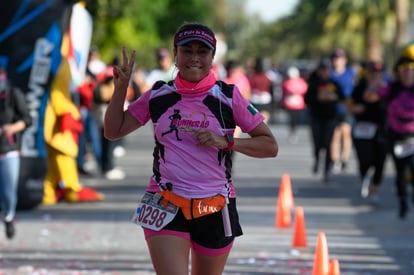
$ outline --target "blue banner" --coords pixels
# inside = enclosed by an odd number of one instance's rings
[[[6,67],[10,80],[24,92],[33,118],[33,124],[25,131],[22,141],[22,155],[30,157],[45,156],[43,132],[43,117],[48,95],[52,81],[59,67],[61,58],[60,49],[62,37],[62,18],[65,12],[77,1],[57,0],[39,0],[35,1],[25,0],[3,1],[0,11],[0,54],[0,61]]]
[[[18,209],[29,209],[38,205],[41,201],[43,194],[43,182],[46,171],[46,153],[43,130],[44,120],[44,115],[50,92],[51,85],[58,70],[61,60],[61,47],[62,37],[67,28],[64,23],[70,13],[72,5],[79,1],[67,0],[15,0],[11,1],[2,1],[0,12],[0,65],[6,68],[9,78],[14,85],[19,87],[25,94],[27,103],[34,122],[23,134],[21,151],[22,155],[18,195]]]

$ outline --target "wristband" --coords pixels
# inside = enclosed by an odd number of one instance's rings
[[[223,148],[224,151],[228,151],[232,150],[232,149],[234,145],[234,139],[233,134],[226,134],[225,137],[228,143],[227,147]]]

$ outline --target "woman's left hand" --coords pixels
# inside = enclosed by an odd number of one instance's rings
[[[213,146],[219,148],[217,149],[222,149],[227,147],[228,143],[226,137],[222,136],[219,135],[211,131],[207,130],[196,130],[195,132],[195,136],[198,140],[198,144],[202,146]]]

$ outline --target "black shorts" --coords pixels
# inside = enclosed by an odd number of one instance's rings
[[[228,237],[225,236],[224,229],[223,220],[221,211],[208,215],[194,219],[186,220],[181,210],[179,210],[175,218],[165,227],[160,231],[154,231],[147,229],[143,229],[147,238],[155,235],[166,234],[171,231],[184,234],[176,234],[183,237],[185,234],[189,234],[189,239],[198,245],[210,249],[221,249],[227,246],[233,242],[234,238],[243,234],[239,223],[239,219],[236,207],[236,198],[230,198],[228,206],[231,226],[232,232],[232,236]]]

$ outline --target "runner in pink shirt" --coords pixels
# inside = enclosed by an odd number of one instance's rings
[[[175,79],[167,83],[159,81],[125,110],[123,105],[135,58],[135,50],[129,57],[125,48],[122,50],[123,60],[122,65],[114,69],[115,91],[106,112],[104,126],[105,136],[112,140],[121,138],[151,121],[154,133],[153,174],[149,181],[147,191],[139,203],[132,221],[143,227],[154,269],[157,274],[188,274],[191,251],[191,274],[222,274],[235,237],[242,235],[242,230],[239,223],[236,205],[236,195],[231,176],[231,152],[235,151],[256,158],[276,157],[278,150],[277,142],[271,131],[263,121],[263,117],[241,94],[237,87],[217,80],[211,70],[216,47],[215,33],[207,26],[196,23],[185,23],[176,32],[174,42],[174,57],[178,73]],[[237,125],[250,137],[242,138],[233,138],[233,132]]]
[[[304,98],[306,91],[307,93],[308,86],[307,82],[300,76],[300,72],[298,68],[292,66],[287,69],[287,77],[282,82],[282,106],[286,111],[289,117],[289,131],[290,129],[289,138],[289,143],[295,143],[298,141],[297,130],[297,126],[299,125],[301,113],[305,108],[306,106]]]

